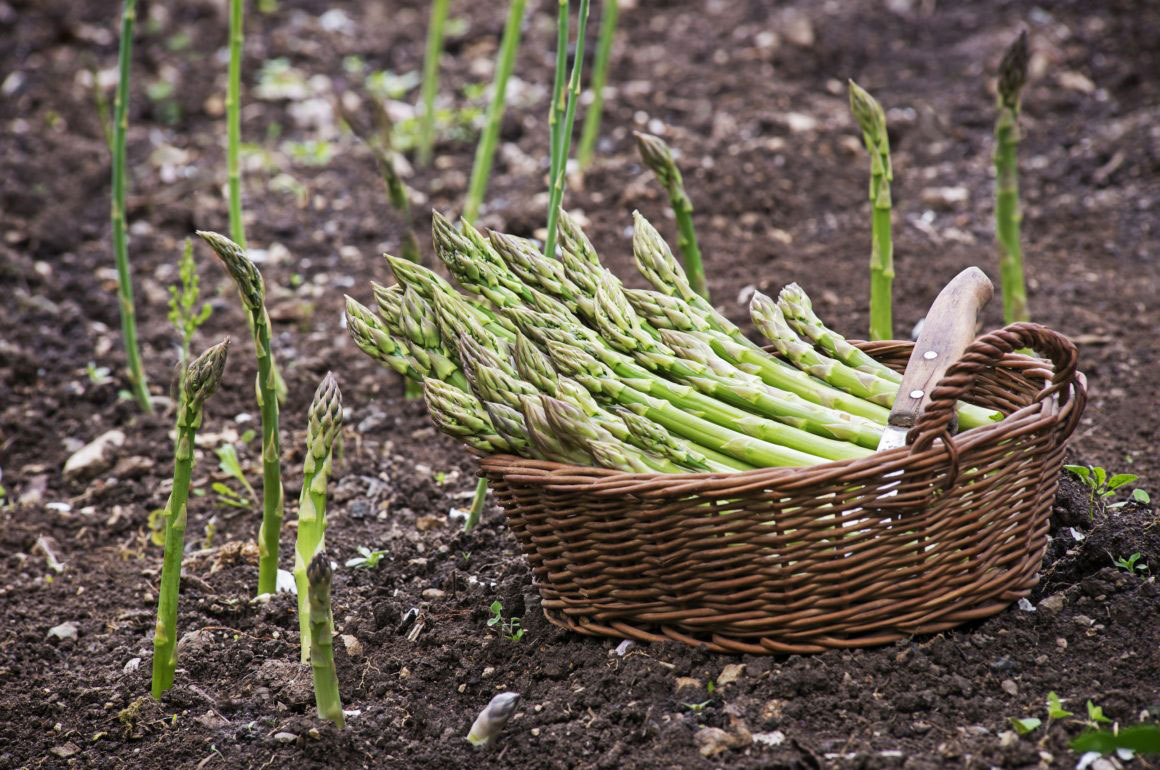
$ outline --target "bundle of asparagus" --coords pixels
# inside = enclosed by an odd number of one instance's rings
[[[360,350],[395,372],[422,382],[426,405],[436,427],[481,453],[510,453],[532,458],[648,473],[731,472],[769,466],[806,466],[867,456],[876,449],[902,377],[852,345],[817,318],[806,293],[797,285],[786,286],[777,300],[758,293],[750,306],[755,323],[780,354],[774,357],[748,338],[690,286],[685,272],[657,231],[636,213],[633,250],[637,265],[655,290],[629,290],[606,268],[576,221],[559,210],[560,260],[547,257],[531,241],[495,232],[484,235],[464,220],[458,228],[436,212],[433,229],[435,250],[464,293],[430,269],[409,261],[387,256],[398,285],[374,287],[376,311],[347,296],[347,328]],[[960,425],[971,428],[994,420],[997,414],[964,403],[959,412]]]

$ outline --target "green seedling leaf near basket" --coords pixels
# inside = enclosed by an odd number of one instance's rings
[[[1097,504],[1113,496],[1117,490],[1137,480],[1138,476],[1134,474],[1118,474],[1110,475],[1104,468],[1097,466],[1063,465],[1064,469],[1074,474],[1090,490],[1089,505],[1089,519],[1094,520]]]

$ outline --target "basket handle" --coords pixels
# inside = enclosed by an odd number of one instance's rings
[[[1047,356],[1054,366],[1054,374],[1050,384],[1036,395],[1035,403],[1060,391],[1061,405],[1067,402],[1070,392],[1069,385],[1075,380],[1078,352],[1073,342],[1065,336],[1038,323],[1021,322],[1012,324],[979,337],[969,346],[958,361],[950,367],[931,393],[929,402],[908,436],[913,451],[922,451],[929,447],[936,438],[948,435],[956,404],[961,398],[973,390],[977,376],[985,369],[993,367],[1006,354],[1018,349],[1029,348]]]

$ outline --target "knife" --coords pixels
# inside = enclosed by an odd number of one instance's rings
[[[978,314],[993,296],[993,284],[978,267],[969,267],[961,272],[942,289],[926,315],[921,331],[903,375],[896,398],[878,446],[878,452],[905,446],[907,432],[917,423],[932,391],[952,364],[957,362],[974,338]]]

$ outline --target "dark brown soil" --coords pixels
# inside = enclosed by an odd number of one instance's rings
[[[339,569],[335,591],[339,675],[346,707],[358,711],[342,734],[315,719],[308,672],[297,664],[294,608],[288,595],[254,604],[256,514],[193,498],[181,612],[182,650],[176,688],[159,706],[147,694],[160,549],[148,542],[148,513],[164,504],[169,485],[172,413],[146,417],[118,396],[120,351],[108,228],[108,157],[85,71],[115,66],[116,36],[110,2],[0,0],[0,222],[0,464],[7,495],[0,513],[0,767],[633,767],[889,767],[1074,765],[1067,741],[1083,727],[1069,720],[1012,741],[1007,718],[1043,715],[1048,690],[1081,715],[1088,698],[1125,724],[1160,712],[1160,592],[1153,578],[1115,569],[1111,559],[1137,552],[1153,571],[1160,569],[1160,530],[1150,506],[1097,511],[1092,527],[1085,491],[1065,478],[1034,613],[1015,607],[983,623],[874,650],[786,658],[724,657],[670,645],[638,646],[619,657],[615,641],[578,637],[546,625],[526,566],[496,509],[468,536],[447,512],[469,502],[473,462],[455,443],[431,431],[421,404],[400,398],[401,384],[356,351],[338,325],[343,291],[368,299],[367,280],[388,278],[378,252],[399,248],[403,223],[388,207],[369,154],[347,135],[333,138],[334,158],[324,166],[291,165],[279,143],[316,137],[291,101],[252,98],[261,61],[283,56],[304,73],[329,77],[323,96],[354,81],[342,58],[358,54],[370,69],[415,70],[421,62],[427,3],[327,3],[281,0],[276,15],[248,14],[244,136],[273,150],[273,169],[249,168],[246,191],[251,246],[266,249],[276,351],[291,389],[283,418],[288,500],[297,500],[305,408],[321,375],[336,371],[349,409],[345,450],[336,472],[329,550],[340,564],[363,545],[388,552],[377,569]],[[995,274],[990,202],[991,98],[985,82],[1006,43],[1026,24],[1037,53],[1025,99],[1022,189],[1033,317],[1078,339],[1092,399],[1073,444],[1073,460],[1140,475],[1139,486],[1160,493],[1160,419],[1151,375],[1160,363],[1156,208],[1159,204],[1160,14],[1152,3],[886,3],[795,3],[781,10],[757,2],[639,3],[623,12],[599,159],[567,201],[586,216],[595,245],[620,275],[631,276],[627,228],[637,207],[672,234],[664,200],[634,158],[630,129],[660,130],[680,150],[716,302],[743,323],[742,290],[801,281],[831,324],[854,335],[866,327],[866,162],[846,113],[843,78],[854,76],[889,106],[896,170],[897,318],[905,334],[944,282],[969,263]],[[181,240],[197,227],[226,231],[223,152],[224,4],[202,0],[182,4],[142,3],[130,128],[132,250],[145,359],[156,394],[168,393],[176,354],[164,304]],[[525,83],[510,109],[483,224],[531,235],[542,221],[546,122],[554,4],[534,4],[516,72]],[[236,340],[224,388],[210,403],[195,486],[222,479],[211,449],[254,424],[253,362],[244,322],[223,272],[199,249],[202,284],[215,309],[195,348],[231,333]],[[482,4],[454,7],[468,24],[450,36],[441,89],[462,103],[462,85],[486,80],[502,19]],[[430,209],[458,210],[475,147],[453,137],[439,143],[436,167],[410,176],[423,229]],[[462,740],[477,710],[502,688],[522,692],[522,705],[498,748],[481,755]],[[113,466],[87,479],[64,479],[61,467],[75,448],[114,427],[127,435]],[[695,737],[704,725],[765,736],[704,760]],[[519,643],[497,637],[485,624],[495,598],[528,629]],[[709,693],[706,685],[734,663],[745,666],[740,678]],[[813,42],[795,44],[791,11],[812,23]],[[114,382],[100,385],[85,374],[87,363],[113,368]],[[57,575],[35,543],[44,537],[66,567]],[[176,85],[168,100],[146,93],[159,77]],[[240,453],[256,485],[258,453],[253,443]],[[73,622],[77,639],[49,639],[49,628]],[[998,301],[986,313],[988,328],[1001,322]],[[418,636],[403,618],[419,608]],[[937,190],[965,187],[965,201]]]

